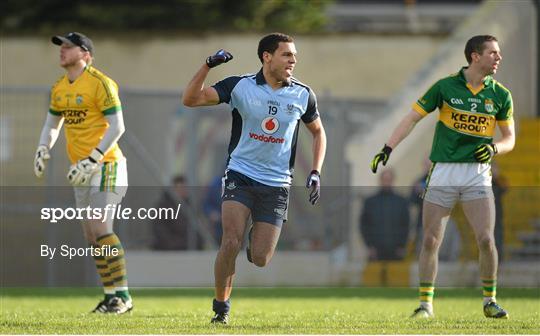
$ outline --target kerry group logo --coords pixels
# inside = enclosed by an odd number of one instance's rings
[[[62,111],[62,115],[64,118],[64,123],[67,125],[75,125],[83,123],[86,119],[88,113],[88,109],[80,110],[67,109],[67,110]]]
[[[279,122],[277,118],[273,117],[266,117],[261,123],[261,127],[264,133],[265,133],[270,135],[276,133],[279,128]]]
[[[446,103],[440,111],[439,120],[449,128],[461,133],[482,137],[492,137],[495,130],[495,116],[484,113],[474,113],[455,110]]]

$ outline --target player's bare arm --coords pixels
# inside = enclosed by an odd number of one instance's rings
[[[322,166],[324,161],[326,150],[326,146],[327,142],[326,135],[323,125],[320,118],[318,118],[310,123],[306,124],[307,129],[310,131],[313,137],[313,159],[312,170],[316,170],[321,173]]]
[[[206,64],[203,64],[186,87],[183,93],[183,105],[190,107],[204,106],[215,105],[219,103],[219,97],[217,91],[212,87],[205,87],[204,82],[210,69]]]
[[[312,170],[307,179],[306,186],[309,190],[310,188],[309,201],[312,205],[315,205],[320,197],[320,189],[321,185],[320,180],[320,174],[326,151],[326,135],[320,118],[317,119],[305,125],[313,136],[313,159]]]
[[[386,144],[393,149],[397,147],[400,142],[408,136],[418,121],[419,121],[424,117],[414,110],[412,108],[407,115],[403,118],[393,132]]]
[[[376,173],[379,163],[381,163],[385,166],[393,149],[398,146],[399,143],[408,136],[414,127],[423,117],[422,115],[413,109],[411,109],[407,115],[403,118],[394,130],[391,135],[389,139],[381,151],[377,154],[376,154],[371,163],[371,169],[373,173]]]
[[[204,82],[211,68],[227,62],[231,60],[233,56],[225,50],[221,49],[213,55],[208,57],[205,62],[197,72],[184,90],[183,97],[183,105],[191,107],[217,105],[219,102],[219,96],[216,90],[212,87],[205,87]]]
[[[497,149],[497,154],[504,154],[509,152],[514,149],[515,143],[515,129],[513,123],[503,124],[498,123],[498,126],[502,136],[501,139],[493,143]]]
[[[514,126],[512,122],[508,123],[505,122],[504,124],[498,123],[502,136],[499,141],[488,144],[482,144],[477,147],[474,153],[475,160],[482,163],[489,163],[495,155],[503,154],[511,151],[515,144],[515,137]]]

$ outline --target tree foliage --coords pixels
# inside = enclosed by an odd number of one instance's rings
[[[86,30],[109,32],[136,31],[206,32],[217,31],[236,32],[277,30],[291,32],[307,33],[321,30],[326,23],[325,9],[332,0],[156,0],[95,0],[91,1],[75,0],[51,0],[41,1],[19,0],[4,0],[0,6],[0,27],[4,33],[26,33],[33,32],[48,33],[62,31]]]

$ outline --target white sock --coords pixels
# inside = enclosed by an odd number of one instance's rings
[[[433,306],[432,302],[420,302],[420,306],[427,310],[428,312],[433,313]]]
[[[483,304],[484,306],[490,302],[496,302],[496,301],[495,297],[484,297],[483,300]]]

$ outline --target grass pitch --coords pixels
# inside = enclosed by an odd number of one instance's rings
[[[499,289],[498,301],[510,313],[510,320],[486,319],[481,311],[481,289],[436,289],[435,306],[436,318],[431,320],[413,320],[408,317],[417,306],[416,289],[400,288],[270,288],[266,289],[240,288],[233,290],[231,322],[227,327],[210,325],[213,289],[132,289],[135,307],[132,313],[120,316],[89,314],[101,297],[99,289],[2,289],[1,291],[0,312],[0,334],[7,334],[540,334],[540,289]]]

